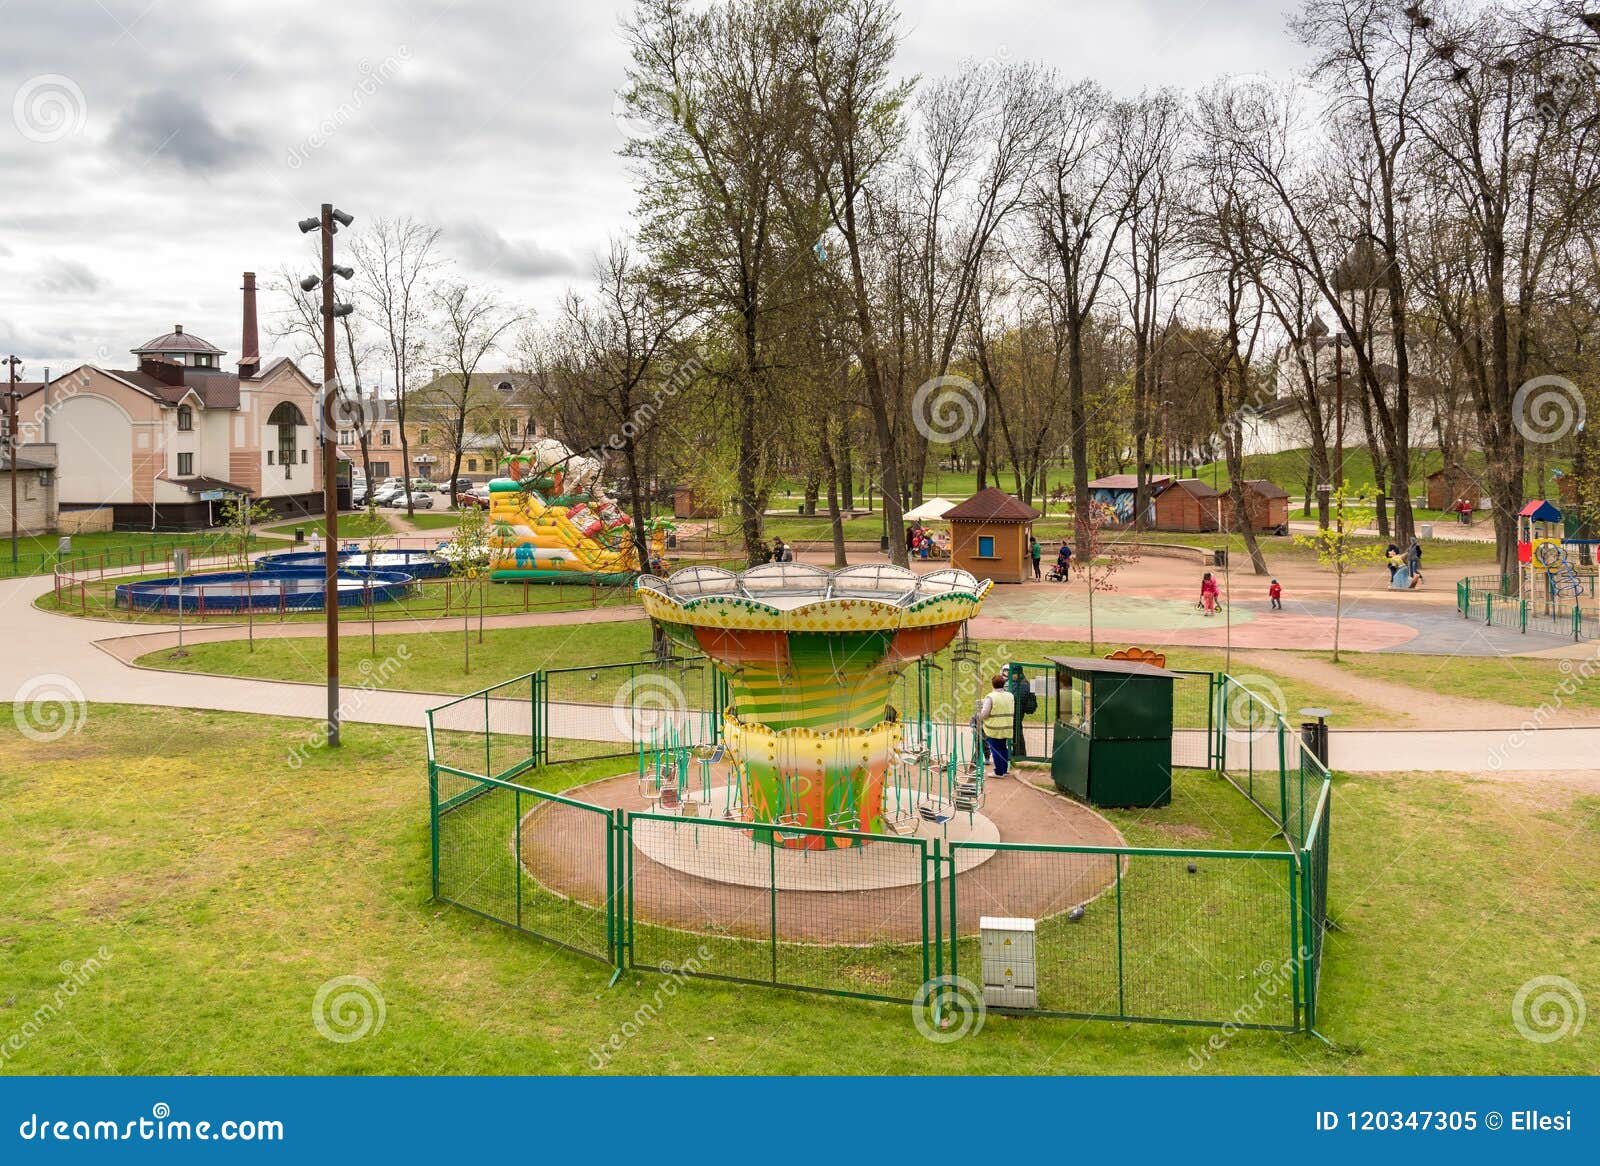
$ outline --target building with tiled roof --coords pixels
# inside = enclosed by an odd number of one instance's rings
[[[132,349],[134,367],[118,370],[87,363],[26,390],[19,405],[19,422],[30,439],[55,443],[58,459],[56,491],[61,511],[111,509],[113,524],[123,529],[174,529],[207,526],[217,519],[216,503],[229,492],[253,495],[284,515],[321,512],[321,461],[315,426],[317,387],[291,360],[276,360],[262,369],[257,336],[254,275],[244,277],[241,358],[235,370],[220,366],[226,351],[179,326]]]

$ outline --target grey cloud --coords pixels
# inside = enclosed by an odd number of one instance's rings
[[[575,274],[580,269],[570,256],[541,246],[534,241],[510,241],[496,229],[480,219],[466,219],[449,225],[443,234],[446,245],[471,267],[491,273],[502,273],[510,277],[534,279]]]
[[[191,173],[206,173],[226,170],[243,161],[256,152],[256,145],[244,139],[227,134],[218,128],[198,102],[174,90],[160,90],[139,96],[118,118],[111,130],[111,142],[124,156],[141,163],[174,165]]]
[[[76,260],[55,259],[37,275],[33,283],[35,289],[47,295],[85,295],[95,293],[101,289],[103,282],[99,275],[86,264]]]

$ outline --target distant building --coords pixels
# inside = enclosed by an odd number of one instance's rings
[[[53,445],[38,443],[24,443],[19,446],[16,489],[17,501],[18,533],[22,535],[40,535],[57,529],[56,463],[57,453]],[[0,538],[8,536],[11,529],[11,466],[9,453],[0,447]]]
[[[467,394],[468,406],[465,430],[461,442],[460,475],[482,482],[500,476],[501,459],[524,448],[546,433],[533,414],[531,377],[515,372],[487,372],[474,374]],[[448,373],[436,373],[433,379],[413,392],[408,402],[406,426],[413,475],[443,481],[450,475],[456,452],[453,432],[460,398],[457,378]]]
[[[229,494],[246,494],[263,500],[281,515],[321,513],[321,460],[315,425],[317,386],[291,361],[279,358],[263,369],[258,344],[254,273],[244,273],[242,354],[234,372],[223,370],[224,350],[178,326],[131,349],[137,367],[116,370],[85,363],[50,381],[26,386],[19,410],[23,434],[57,446],[56,492],[61,511],[111,509],[114,526],[125,529],[194,529],[216,521],[216,504]]]

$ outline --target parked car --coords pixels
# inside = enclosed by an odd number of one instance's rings
[[[434,506],[434,495],[426,491],[417,492],[415,490],[412,495],[412,506],[416,509],[432,509]],[[402,505],[404,500],[402,495],[401,503]]]
[[[487,485],[480,484],[473,487],[468,491],[458,494],[458,505],[463,508],[472,507],[487,509],[490,504],[490,494]]]
[[[404,499],[404,488],[402,484],[396,483],[384,483],[372,495],[373,502],[379,506],[388,506],[403,503]]]
[[[468,493],[474,489],[476,484],[470,479],[465,477],[459,477],[455,479],[455,488],[458,495]]]

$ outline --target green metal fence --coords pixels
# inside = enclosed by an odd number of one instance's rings
[[[1542,596],[1523,597],[1516,577],[1501,575],[1471,576],[1457,582],[1457,608],[1463,618],[1523,634],[1533,632],[1569,638],[1575,641],[1600,639],[1600,608],[1596,607],[1596,575],[1592,568],[1572,576],[1575,591],[1551,592]]]
[[[664,674],[642,665],[530,674],[430,710],[427,723],[433,896],[600,961],[619,971],[635,969],[886,1001],[913,1001],[930,981],[946,975],[981,978],[980,917],[1013,915],[1037,920],[1037,1002],[1032,1014],[1307,1031],[1315,1024],[1327,915],[1331,789],[1327,771],[1261,696],[1230,677],[1196,674],[1180,720],[1195,723],[1196,747],[1283,833],[1283,850],[1221,851],[966,841],[772,826],[712,816],[709,804],[673,812],[627,812],[532,788],[515,779],[570,760],[548,720],[623,679]],[[865,842],[839,856],[854,866],[849,887],[827,885],[828,868],[800,846],[814,838]],[[718,707],[719,690],[712,684],[687,720]],[[612,751],[626,733],[588,743]]]

